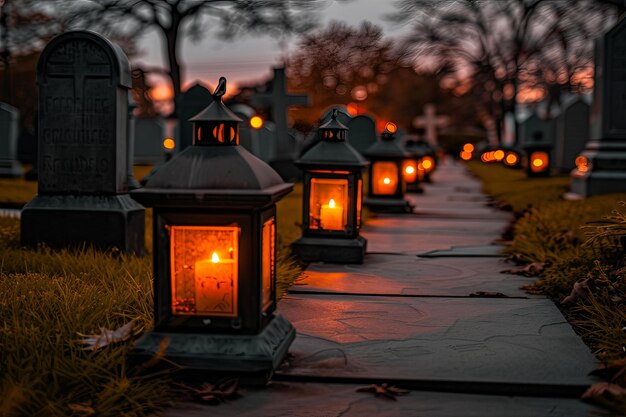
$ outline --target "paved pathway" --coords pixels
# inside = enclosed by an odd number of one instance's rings
[[[332,417],[361,416],[529,416],[585,416],[593,410],[576,398],[592,382],[586,374],[597,366],[594,358],[550,300],[525,293],[518,288],[532,279],[499,273],[507,266],[493,245],[511,220],[509,214],[488,207],[479,182],[471,177],[461,165],[443,165],[434,177],[435,184],[425,186],[425,194],[410,196],[416,206],[415,215],[380,215],[369,220],[362,233],[368,240],[368,254],[363,265],[311,264],[279,305],[279,311],[295,325],[298,335],[290,350],[292,357],[276,375],[271,385],[264,389],[244,389],[242,398],[214,407],[192,405],[167,412],[168,416]],[[355,391],[360,387],[385,382],[411,389],[409,394],[392,401]]]

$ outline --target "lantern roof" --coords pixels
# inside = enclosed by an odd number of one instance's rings
[[[224,105],[223,100],[223,96],[226,91],[226,78],[221,76],[218,85],[212,95],[213,99],[212,103],[199,113],[188,120],[191,122],[216,121],[229,121],[242,122],[242,119],[240,118]]]
[[[434,154],[434,150],[427,142],[422,139],[414,140],[415,139],[410,139],[405,141],[405,147],[408,152],[417,156],[421,156],[430,155]]]
[[[246,209],[264,207],[280,199],[293,189],[293,184],[284,182],[275,170],[241,146],[190,146],[167,162],[151,176],[144,188],[132,191],[131,196],[145,206],[166,207],[201,207],[242,208]],[[213,95],[215,101],[202,112],[190,120],[195,121],[241,121],[220,101],[226,89],[226,80],[222,77],[218,86]]]
[[[362,155],[372,158],[370,157],[394,158],[401,159],[410,157],[410,154],[401,146],[392,133],[385,131],[381,136],[381,140],[378,141],[370,146]]]
[[[321,140],[304,154],[294,163],[299,167],[305,168],[317,166],[351,167],[359,167],[363,168],[368,166],[369,162],[353,147],[345,141],[335,141]]]
[[[320,130],[342,130],[347,131],[348,129],[347,127],[338,120],[337,121],[338,114],[338,110],[337,108],[333,108],[331,118],[330,120],[319,127]]]

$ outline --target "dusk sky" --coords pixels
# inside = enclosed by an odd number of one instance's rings
[[[186,67],[182,84],[187,85],[199,80],[213,84],[222,74],[233,84],[246,83],[270,78],[272,67],[280,62],[280,57],[296,45],[297,37],[292,37],[285,42],[266,36],[255,36],[245,35],[230,41],[219,40],[209,31],[202,41],[194,43],[189,40],[184,41],[182,49],[182,60]],[[393,0],[355,0],[340,2],[333,0],[326,0],[325,6],[320,13],[322,26],[332,20],[344,21],[353,26],[357,26],[363,21],[367,20],[382,27],[386,35],[397,36],[408,28],[400,27],[382,19],[384,14],[394,11]],[[165,62],[161,48],[155,47],[160,41],[154,32],[149,32],[141,38],[138,45],[143,54],[134,59],[135,63],[140,63],[150,66],[163,66]]]

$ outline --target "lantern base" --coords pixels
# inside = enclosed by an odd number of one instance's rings
[[[407,184],[407,188],[406,191],[408,192],[421,194],[424,193],[424,189],[422,188],[421,183],[417,182],[419,183],[413,183]]]
[[[362,264],[367,246],[367,240],[360,235],[353,239],[335,238],[301,237],[292,244],[292,248],[295,254],[302,260],[306,262],[314,262],[316,261],[334,263],[345,263]]]
[[[252,385],[265,385],[286,355],[289,347],[295,338],[295,329],[288,320],[277,314],[259,334],[212,334],[165,332],[151,331],[139,339],[136,343],[130,359],[133,366],[140,366],[150,359],[161,355],[165,349],[164,358],[182,367],[181,376],[186,379],[198,379],[206,382],[207,378],[218,378],[226,376],[237,376],[242,383]]]
[[[402,198],[387,199],[385,198],[375,198],[369,197],[364,200],[363,204],[371,211],[382,213],[412,213],[413,206],[406,200]]]

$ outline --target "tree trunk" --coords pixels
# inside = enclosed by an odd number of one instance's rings
[[[178,34],[181,18],[177,13],[172,13],[172,23],[165,33],[165,36],[167,44],[167,54],[169,69],[169,76],[172,82],[174,107],[173,114],[176,118],[178,115],[179,103],[181,92],[181,76],[182,68],[178,58]]]

